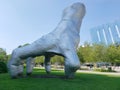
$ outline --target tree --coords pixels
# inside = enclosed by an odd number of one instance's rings
[[[103,44],[94,44],[92,45],[93,49],[93,54],[94,62],[106,62],[108,59],[106,55],[107,51],[107,46],[106,46]]]
[[[61,65],[64,65],[64,58],[61,56],[55,55],[55,56],[51,58],[51,63],[53,64],[57,63]]]
[[[114,45],[110,45],[107,50],[107,55],[109,62],[114,63],[114,65],[118,63],[120,63],[120,46],[117,46],[117,47]]]
[[[7,61],[7,55],[5,50],[1,48],[0,49],[0,61],[5,62]]]
[[[84,63],[85,61],[83,55],[82,56],[82,51],[83,47],[81,45],[77,50],[77,54],[79,58],[80,62]]]
[[[84,46],[80,46],[77,51],[78,56],[81,62],[93,62],[93,51],[92,47],[89,43],[85,43]]]
[[[77,51],[77,53],[79,57],[81,62],[106,62],[108,59],[106,54],[107,52],[107,46],[106,46],[103,44],[94,44],[90,45],[89,43],[85,43],[84,46],[80,46]]]
[[[6,51],[4,49],[0,48],[0,73],[6,73],[7,71],[7,65],[6,67],[7,58]]]
[[[43,65],[44,61],[44,56],[39,56],[35,57],[35,64],[40,65],[40,64]]]

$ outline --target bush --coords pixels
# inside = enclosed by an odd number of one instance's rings
[[[113,69],[107,68],[109,69],[99,68],[94,68],[94,71],[103,72],[116,72],[112,70]]]
[[[79,69],[81,70],[91,70],[88,68],[83,67],[81,68]]]
[[[7,68],[6,63],[2,62],[0,62],[0,73],[7,73],[8,72]]]

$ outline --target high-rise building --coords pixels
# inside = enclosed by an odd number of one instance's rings
[[[103,43],[107,45],[113,44],[117,43],[120,44],[120,21],[115,21],[114,23],[110,23],[99,26],[91,29],[90,31],[91,35],[92,43],[98,43],[96,44]]]

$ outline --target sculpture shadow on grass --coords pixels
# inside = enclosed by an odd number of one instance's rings
[[[65,77],[64,75],[54,75],[55,74],[35,75],[35,74],[32,75],[30,76],[29,77],[31,77],[31,78],[60,78],[60,79],[67,79],[67,77]],[[28,77],[28,76],[27,77]]]
[[[30,75],[20,75],[16,78],[12,78],[14,79],[21,78],[42,78],[40,79],[45,78],[43,79],[48,78],[52,78],[65,79],[71,79],[65,76],[66,75],[61,75],[49,74],[41,74],[43,75],[39,74],[32,74]]]

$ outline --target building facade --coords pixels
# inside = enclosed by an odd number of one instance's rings
[[[99,26],[91,29],[90,31],[91,35],[92,43],[97,43],[98,44],[102,43],[108,45],[113,44],[117,44],[115,43],[120,44],[120,21],[115,21],[114,23],[110,23]]]

